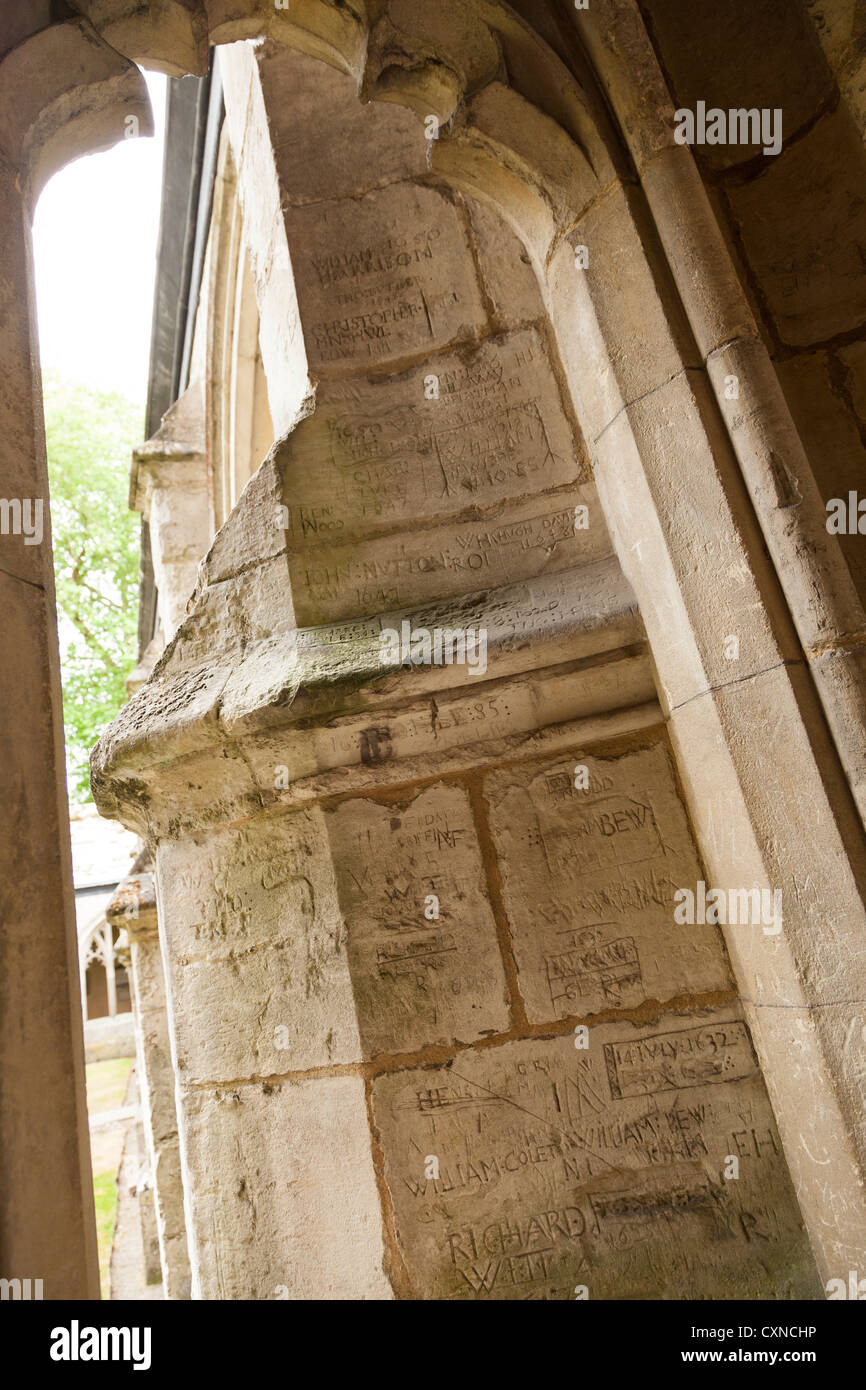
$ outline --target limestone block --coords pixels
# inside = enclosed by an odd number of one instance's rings
[[[675,104],[637,3],[622,4],[622,0],[595,0],[586,10],[572,10],[569,16],[579,35],[581,43],[603,85],[638,167],[643,169],[645,162],[662,149],[673,147]]]
[[[491,303],[497,327],[515,327],[543,317],[544,309],[539,286],[530,256],[521,241],[503,218],[475,198],[467,197],[465,203],[486,297]]]
[[[693,108],[698,100],[704,100],[708,108],[783,108],[785,139],[796,133],[812,116],[829,94],[831,80],[813,31],[801,9],[785,0],[727,0],[723,6],[683,6],[680,0],[648,0],[644,7],[662,62],[672,82],[678,105]],[[726,169],[759,156],[761,147],[735,144],[698,146],[696,152],[711,170]]]
[[[0,935],[0,970],[6,1003],[0,1012],[0,1058],[4,1080],[4,1206],[2,1224],[4,1272],[43,1269],[46,1298],[97,1298],[99,1288],[84,1084],[84,1056],[63,754],[54,593],[0,572],[0,600],[6,656],[0,672],[3,833],[0,837],[0,879],[3,885],[3,929]],[[14,395],[21,413],[31,409],[23,380],[12,378],[0,391],[0,420],[10,417]]]
[[[501,509],[477,521],[464,521],[358,542],[319,544],[312,550],[294,546],[290,554],[294,601],[299,623],[312,626],[491,589],[593,563],[611,552],[607,531],[597,520],[586,529],[575,531],[576,506],[592,507],[596,494],[591,483],[560,493]]]
[[[619,553],[627,576],[635,584],[648,571],[656,578],[642,610],[666,700],[670,709],[709,688],[728,684],[787,661],[803,659],[788,614],[774,603],[776,581],[765,558],[765,549],[726,437],[714,417],[705,377],[683,371],[648,399],[635,401],[597,443],[596,479],[610,525],[622,536]],[[660,577],[669,566],[673,582],[668,584]]]
[[[726,942],[742,996],[761,1006],[824,1007],[866,996],[866,959],[862,948],[861,904],[856,881],[863,869],[840,775],[834,778],[827,734],[819,717],[803,719],[810,678],[804,668],[781,667],[709,694],[678,709],[670,725],[693,821],[715,882],[723,888],[765,886],[781,892],[782,930],[774,934],[752,926],[727,928]],[[805,770],[813,756],[823,759],[826,783],[809,779],[809,795],[804,797]],[[847,854],[835,826],[844,827],[850,849]],[[687,748],[701,748],[698,762],[685,756]],[[781,818],[788,830],[784,839],[774,830]],[[737,775],[736,790],[731,787],[731,771]],[[741,796],[750,810],[743,814]]]
[[[185,0],[159,0],[158,8],[144,11],[136,0],[82,0],[78,8],[88,17],[107,43],[120,52],[133,53],[143,66],[174,76],[181,77],[191,73],[204,77],[208,66],[207,30],[198,21],[196,9]]]
[[[48,23],[4,55],[0,92],[0,148],[9,164],[16,166],[31,208],[48,179],[66,164],[86,154],[112,146],[123,138],[125,117],[132,115],[142,136],[153,134],[152,112],[142,72],[112,44],[104,41],[86,20],[69,12],[58,22]]]
[[[42,520],[42,543],[26,543],[27,533],[14,534],[11,521],[2,516],[3,528],[0,532],[0,566],[4,575],[22,579],[30,586],[41,586],[51,569],[51,538],[42,408],[20,408],[34,390],[30,337],[31,324],[27,290],[29,270],[24,240],[25,221],[14,168],[2,160],[0,164],[0,319],[5,327],[0,339],[0,410],[4,443],[0,455],[0,498],[22,503],[21,520],[25,519],[24,499],[29,500],[29,540],[37,539],[40,513]]]
[[[862,423],[839,390],[838,378],[841,374],[828,354],[822,352],[799,355],[777,365],[777,371],[791,411],[809,458],[824,504],[832,498],[847,498],[849,489],[862,490],[862,481],[866,472],[866,455]],[[835,539],[841,549],[862,599],[866,603],[866,548],[860,535],[839,534]],[[818,524],[826,528],[826,512],[818,514]]]
[[[620,381],[618,356],[612,353],[603,308],[597,309],[587,272],[575,266],[575,250],[586,244],[576,237],[574,247],[564,241],[553,256],[546,280],[542,282],[546,289],[546,305],[562,360],[575,410],[591,453],[595,441],[623,409],[629,380],[625,377]]]
[[[140,932],[133,917],[129,922],[130,953],[135,977],[135,991],[137,1008],[142,1017],[164,1011],[165,1001],[164,974],[156,931]]]
[[[174,1093],[174,1074],[171,1060],[164,992],[160,1009],[142,1010],[138,1022],[142,1055],[148,1117],[155,1152],[157,1157],[167,1144],[177,1145],[177,1123]],[[133,947],[136,992],[141,972],[142,950]],[[179,1186],[171,1196],[183,1201]],[[155,948],[154,953],[159,962],[159,950]]]
[[[154,1194],[161,1277],[166,1298],[186,1300],[190,1298],[191,1280],[186,1233],[173,1063],[171,1059],[164,972],[159,942],[152,874],[138,870],[121,885],[108,909],[109,921],[125,925],[129,935],[134,999],[134,1010],[143,1131]],[[140,1145],[140,1161],[146,1161]]]
[[[311,549],[392,527],[468,512],[478,515],[496,504],[585,480],[589,472],[584,450],[564,412],[544,341],[534,328],[486,340],[481,346],[432,358],[395,378],[356,377],[349,382],[323,382],[317,394],[317,408],[277,450],[289,516],[288,545]]]
[[[757,338],[757,327],[715,211],[689,148],[678,145],[664,149],[642,167],[641,182],[699,347],[704,357],[734,338]]]
[[[806,346],[854,329],[866,319],[866,287],[862,271],[866,234],[866,207],[859,191],[865,162],[862,141],[845,108],[840,106],[768,165],[759,178],[729,191],[729,200],[740,229],[745,250],[782,340],[789,345]]]
[[[483,7],[472,5],[417,6],[416,0],[388,0],[370,29],[365,86],[426,110],[420,99],[429,90],[453,85],[457,92],[482,86],[496,74],[501,62],[501,52]]]
[[[268,385],[268,402],[276,438],[293,427],[310,389],[291,261],[281,206],[282,195],[275,166],[266,110],[252,44],[233,42],[218,50],[218,61],[223,78],[227,123],[235,165],[238,171],[237,188],[243,216],[244,242],[249,258],[259,314],[259,347]]]
[[[144,1264],[145,1284],[150,1285],[161,1284],[162,1278],[154,1192],[150,1184],[153,1176],[147,1171],[145,1180],[147,1185],[138,1186],[136,1194],[139,1207]],[[143,1137],[142,1135],[139,1150],[139,1158],[144,1153]]]
[[[562,229],[572,224],[590,202],[616,178],[616,172],[609,150],[593,120],[577,102],[561,123],[505,82],[492,81],[473,97],[469,108],[471,138],[477,144],[487,144],[503,164],[522,172],[526,183],[533,182],[528,170],[543,184],[545,201]],[[580,131],[577,140],[565,127]],[[551,81],[549,71],[542,80]]]
[[[813,1242],[823,1278],[847,1278],[848,1269],[862,1267],[864,1246],[863,1229],[864,1187],[855,1152],[866,1149],[866,1122],[862,1101],[862,1078],[866,1057],[866,1012],[862,1003],[854,1001],[813,1010],[771,1006],[755,1011],[746,1005],[746,1016],[760,1011],[762,1032],[770,1049],[786,1059],[784,1070],[765,1064],[764,1077],[777,1114],[791,1174],[795,1179],[805,1218],[818,1237]],[[850,1118],[851,1130],[840,1145],[831,1092],[814,1082],[822,1067],[820,1046],[846,1060],[832,1080]],[[788,1093],[796,1095],[796,1107],[784,1104]]]
[[[866,648],[858,642],[849,647],[830,648],[811,660],[809,666],[823,704],[828,706],[832,697],[860,715],[846,726],[844,744],[834,729],[838,747],[845,752],[845,774],[862,815],[866,804],[866,745],[860,732],[866,721]]]
[[[422,726],[432,740],[425,755],[442,756],[430,699],[447,700],[450,691],[472,697],[480,674],[488,681],[525,674],[548,665],[581,663],[569,718],[600,717],[631,703],[655,702],[643,652],[636,681],[616,652],[642,646],[643,630],[633,596],[616,562],[610,556],[598,562],[440,605],[383,614],[376,619],[292,632],[276,628],[269,638],[260,637],[259,618],[243,608],[225,613],[217,600],[218,584],[204,594],[213,621],[197,635],[195,613],[186,621],[154,677],[122,711],[93,754],[93,784],[103,809],[130,818],[144,832],[176,837],[189,829],[249,816],[275,797],[275,764],[290,768],[290,785],[318,770],[383,762],[367,730],[394,723],[393,703],[423,698],[429,702],[422,719],[412,718],[395,728],[388,779],[397,779],[399,750],[409,753]],[[482,673],[463,663],[448,665],[382,666],[379,633],[382,626],[400,626],[405,619],[429,627],[487,629],[487,669]],[[531,698],[523,702],[525,725],[517,731],[500,725],[496,736],[519,744],[548,703],[544,682],[536,683]],[[214,649],[220,621],[228,623],[227,660],[214,667],[205,660]],[[457,743],[472,743],[472,719],[461,719]],[[188,640],[198,663],[186,667],[182,659]],[[229,582],[252,585],[258,569]],[[279,734],[276,744],[259,741],[266,729]],[[462,751],[460,757],[478,763],[480,754]],[[592,668],[599,661],[607,670],[597,676]],[[255,630],[259,641],[243,640]]]
[[[372,187],[427,174],[424,130],[413,113],[394,103],[359,102],[355,80],[311,56],[271,43],[261,46],[256,55],[276,166],[283,194],[289,205],[356,196]]]
[[[712,356],[707,365],[739,461],[765,535],[804,649],[808,655],[842,635],[853,635],[866,627],[862,603],[843,559],[851,557],[852,547],[828,532],[824,497],[847,495],[841,476],[861,466],[864,455],[853,416],[831,389],[825,354],[802,354],[773,368],[760,344],[735,341]],[[827,705],[834,728],[840,715]]]
[[[281,549],[278,553],[224,578],[207,582],[207,574],[202,574],[189,615],[177,633],[173,655],[178,666],[195,667],[206,661],[216,651],[240,650],[252,641],[261,641],[278,634],[286,640],[295,628],[295,613],[288,579],[285,552]]]
[[[203,564],[203,582],[211,584],[237,575],[254,563],[258,565],[281,554],[285,547],[285,537],[278,508],[282,505],[282,477],[272,449],[243,489],[242,498],[213,538]]]
[[[360,1060],[360,1049],[349,966],[321,812],[302,813],[178,841],[162,841],[157,856],[160,909],[174,1018],[177,1070],[182,1083],[227,1081],[240,1077],[280,1075],[291,1070]]]
[[[674,919],[674,894],[679,887],[694,890],[703,874],[674,781],[671,759],[663,742],[605,758],[578,754],[513,767],[487,776],[484,783],[519,976],[519,987],[531,1023],[639,1006],[645,1002],[732,988],[732,983],[718,926],[677,926]],[[586,768],[588,789],[574,787],[576,766]]]
[[[373,1106],[395,1210],[397,1238],[415,1297],[434,1299],[715,1298],[814,1298],[822,1294],[747,1029],[736,1009],[670,1016],[647,1028],[619,1022],[590,1029],[588,1050],[578,1050],[572,1036],[528,1040],[461,1054],[445,1066],[384,1075],[373,1083]],[[725,1178],[732,1157],[738,1159],[739,1177]]]
[[[630,655],[605,662],[590,662],[585,669],[523,674],[477,690],[458,688],[419,696],[396,710],[385,708],[343,714],[308,728],[276,728],[250,741],[247,756],[260,788],[274,788],[274,799],[313,797],[330,783],[332,791],[349,790],[348,780],[360,774],[380,784],[483,764],[494,750],[525,749],[527,737],[547,748],[552,740],[564,746],[573,736],[573,721],[606,720],[619,710],[638,727],[660,721],[650,663],[644,652],[631,650]],[[286,770],[290,785],[279,797],[275,774],[280,767]]]
[[[632,595],[614,558],[608,557],[600,562],[500,589],[493,595],[483,592],[446,603],[384,613],[371,618],[297,630],[293,646],[285,633],[247,650],[221,694],[220,725],[231,738],[253,730],[294,722],[312,712],[342,714],[390,704],[397,676],[402,698],[459,687],[475,687],[481,674],[491,679],[556,663],[589,658],[643,641],[643,631]],[[404,620],[414,627],[487,630],[487,670],[472,672],[466,664],[399,666],[382,663],[381,631],[387,627],[400,632]]]
[[[191,1240],[195,1296],[206,1299],[390,1299],[393,1295],[383,1270],[382,1221],[371,1155],[363,1082],[353,1075],[295,1082],[273,1082],[186,1094],[182,1102],[186,1165],[195,1175],[196,1198],[191,1208]]]
[[[310,370],[321,377],[348,368],[364,370],[478,335],[487,324],[464,227],[454,203],[435,187],[401,184],[354,198],[286,211],[286,225]]]
[[[698,365],[699,359],[683,311],[673,296],[661,297],[648,256],[648,230],[642,205],[632,190],[618,185],[592,206],[569,235],[551,262],[549,302],[562,337],[573,336],[579,346],[583,343],[584,325],[571,306],[578,304],[583,293],[587,291],[603,337],[604,351],[625,404],[650,393],[687,365]],[[575,264],[575,249],[585,245],[589,260],[585,268]]]
[[[328,815],[328,830],[347,933],[347,947],[364,1056],[416,1050],[433,1043],[467,1041],[509,1029],[509,1015],[503,970],[469,798],[461,789],[437,786],[405,801],[379,805],[367,799],[348,800]]]
[[[157,672],[124,707],[122,720],[105,732],[92,757],[92,783],[99,792],[105,771],[136,773],[157,763],[167,743],[176,754],[209,742],[221,742],[216,724],[219,694],[227,679],[228,672],[212,665],[201,665],[173,671],[170,678],[161,678]],[[142,734],[147,731],[147,748],[142,747]],[[109,814],[107,803],[103,802],[103,814]],[[111,796],[107,785],[103,794]]]

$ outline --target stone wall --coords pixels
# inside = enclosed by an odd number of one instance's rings
[[[207,71],[209,45],[223,46],[227,123],[189,389],[137,457],[133,499],[154,526],[162,630],[134,676],[138,691],[94,752],[94,790],[102,810],[145,835],[154,858],[160,941],[138,942],[142,1065],[153,1081],[150,1142],[174,1158],[156,1166],[165,1274],[170,1224],[178,1295],[208,1298],[810,1297],[866,1260],[864,1073],[866,1065],[866,716],[864,578],[859,525],[828,530],[826,502],[858,491],[863,449],[863,45],[857,0],[735,0],[713,9],[678,0],[352,5],[256,0],[76,0],[76,15],[26,3],[0,22],[0,177],[4,185],[3,490],[47,502],[28,224],[39,187],[66,160],[150,127],[140,65],[175,74]],[[4,1108],[3,1275],[45,1277],[46,1298],[97,1291],[65,802],[53,587],[46,554],[4,534],[6,741]],[[700,102],[782,114],[779,152],[679,144],[675,114]],[[769,920],[678,922],[674,900],[706,888],[785,905]],[[380,637],[415,632],[485,633],[484,663],[439,664]]]
[[[821,1286],[751,1032],[731,966],[732,942],[741,979],[773,945],[773,923],[678,922],[675,895],[709,881],[676,767],[685,756],[666,731],[672,686],[660,705],[644,627],[622,567],[623,519],[611,539],[584,435],[595,405],[573,389],[581,353],[563,338],[563,305],[541,291],[535,245],[526,249],[500,215],[436,175],[416,118],[392,103],[358,107],[353,80],[311,58],[269,43],[223,55],[228,123],[274,420],[289,422],[205,556],[186,617],[151,680],[104,738],[94,763],[98,795],[154,843],[194,1296],[208,1298],[820,1297]],[[382,663],[382,631],[484,631],[487,665],[436,665],[404,651]],[[596,256],[638,208],[629,193],[586,215],[580,238]],[[601,272],[613,298],[643,273],[621,243],[622,267]],[[646,376],[636,311],[622,368]],[[674,315],[665,353],[687,341]],[[298,390],[298,351],[304,351],[310,387]],[[618,484],[606,453],[605,500]],[[583,362],[607,391],[599,358]]]

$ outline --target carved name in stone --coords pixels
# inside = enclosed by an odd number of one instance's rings
[[[462,219],[454,204],[435,188],[402,183],[358,197],[288,210],[286,222],[310,370],[323,375],[345,367],[361,368],[428,350],[475,335],[483,329],[485,318]]]
[[[717,927],[681,927],[675,924],[673,893],[703,876],[663,742],[647,747],[604,758],[581,754],[512,768],[489,776],[484,785],[500,862],[506,910],[513,934],[520,989],[533,1023],[637,1006],[646,1000],[732,988],[721,935]],[[577,766],[587,768],[588,788],[575,787]]]
[[[360,1050],[351,985],[327,841],[319,811],[303,812],[210,834],[204,843],[192,838],[160,843],[157,866],[175,1017],[178,1070],[181,1079],[200,1082],[279,1074],[298,1069],[358,1060]]]
[[[588,1051],[578,1051],[571,1036],[521,1041],[460,1054],[445,1066],[381,1076],[373,1084],[374,1113],[383,1148],[400,1249],[416,1297],[448,1299],[573,1299],[585,1290],[590,1298],[820,1298],[821,1292],[767,1097],[742,1021],[730,1012],[700,1016],[667,1016],[663,1027],[637,1029],[623,1022],[591,1029]],[[673,1057],[677,1083],[686,1082],[685,1057],[704,1059],[692,1083],[642,1094],[612,1090],[608,1062],[612,1049],[619,1061],[641,1046],[628,1075],[650,1070],[649,1051]],[[732,1156],[738,1159],[739,1177],[726,1177]]]
[[[406,803],[379,805],[367,799],[349,800],[328,814],[329,833],[348,936],[348,953],[365,1054],[411,1051],[432,1043],[472,1040],[510,1027],[503,968],[468,796],[462,789],[439,786],[419,794]]]
[[[298,623],[316,625],[502,586],[592,562],[608,554],[611,546],[606,531],[601,525],[574,532],[575,509],[595,496],[591,483],[570,492],[498,510],[492,518],[444,525],[421,531],[340,544],[320,543],[312,549],[289,542],[289,561]]]
[[[446,516],[582,481],[587,471],[581,447],[567,421],[543,342],[536,330],[522,330],[473,348],[440,356],[393,378],[324,382],[317,395],[317,408],[284,443],[281,460],[291,543],[312,547],[427,517]]]

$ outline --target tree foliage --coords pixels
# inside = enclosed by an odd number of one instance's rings
[[[67,778],[71,797],[81,802],[89,798],[88,751],[127,698],[125,680],[135,663],[138,601],[139,518],[127,508],[130,451],[142,439],[142,409],[118,394],[101,392],[62,379],[48,370],[44,377],[44,397],[67,758]]]

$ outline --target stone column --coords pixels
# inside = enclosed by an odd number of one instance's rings
[[[197,568],[212,536],[205,450],[202,383],[194,382],[166,414],[154,437],[134,451],[130,485],[130,505],[149,522],[155,579],[158,591],[159,618],[165,643],[169,642],[184,616],[187,602],[195,587]]]
[[[137,1164],[134,1193],[138,1202],[145,1285],[162,1284],[163,1276],[152,1169],[143,1120],[140,1114],[135,1126],[135,1137]],[[139,1075],[143,1070],[139,1061]],[[133,1142],[130,1135],[128,1142]]]
[[[0,19],[0,261],[0,489],[3,511],[0,539],[0,612],[2,619],[0,774],[2,781],[0,843],[0,1077],[2,1081],[3,1178],[0,1189],[0,1277],[42,1279],[45,1298],[98,1299],[99,1285],[84,1081],[84,1055],[64,759],[56,617],[30,231],[33,204],[45,180],[67,160],[122,139],[126,115],[134,116],[143,135],[152,129],[146,89],[138,69],[103,42],[87,22],[77,17],[37,32],[18,14]]]
[[[22,532],[0,535],[0,585],[4,659],[0,665],[2,825],[0,829],[0,1074],[2,1078],[3,1180],[0,1184],[1,1277],[42,1279],[46,1298],[97,1298],[99,1289],[84,1081],[84,1057],[63,742],[55,607],[40,385],[37,371],[28,214],[22,203],[15,171],[0,157],[0,374],[0,493],[6,501],[19,500],[40,523],[32,544]]]
[[[859,1079],[866,1049],[866,972],[864,968],[866,849],[860,820],[823,715],[815,685],[706,371],[673,287],[643,233],[646,214],[639,191],[620,185],[580,217],[551,260],[547,296],[581,421],[592,442],[595,480],[622,567],[637,597],[653,654],[659,690],[703,856],[714,888],[781,893],[785,925],[778,934],[728,923],[725,938],[816,1252],[826,1279],[858,1265],[866,1248],[866,1150]]]
[[[655,693],[643,627],[608,534],[546,312],[526,259],[505,224],[430,177],[419,125],[395,105],[358,108],[353,81],[303,58],[268,48],[231,55],[224,88],[263,324],[292,324],[296,296],[316,407],[277,443],[209,550],[194,598],[165,661],[106,733],[94,754],[94,788],[103,810],[139,828],[155,846],[194,1295],[209,1298],[571,1298],[580,1283],[595,1297],[820,1297],[820,1285],[720,931],[704,922],[684,937],[673,916],[673,892],[702,874]],[[423,633],[484,634],[484,663],[425,651]],[[291,250],[294,273],[265,271],[274,245]],[[261,210],[283,208],[276,229]]]
[[[188,1299],[190,1295],[190,1275],[186,1235],[173,1070],[155,898],[151,873],[142,869],[129,876],[118,889],[107,911],[109,922],[126,930],[129,939],[141,1108],[148,1164],[152,1180],[162,1277],[166,1299]],[[152,1194],[143,1190],[140,1200],[147,1204]]]

